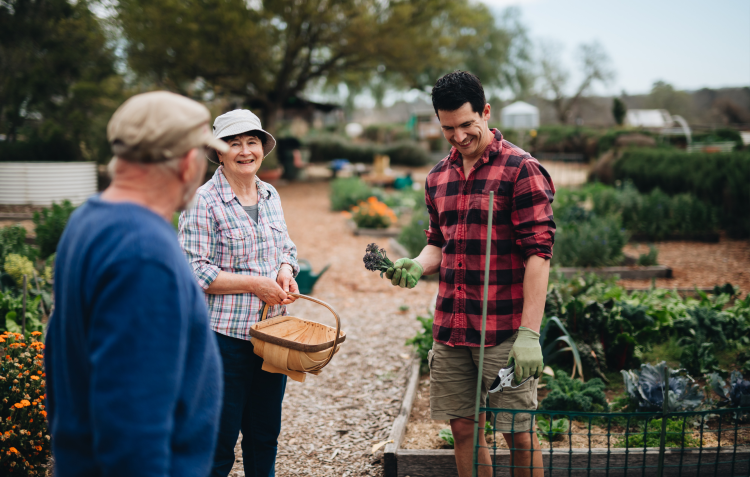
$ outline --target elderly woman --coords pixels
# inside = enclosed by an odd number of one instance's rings
[[[219,433],[211,476],[228,476],[235,459],[234,448],[241,430],[245,476],[273,476],[281,421],[281,410],[287,376],[262,371],[262,359],[254,354],[249,332],[250,326],[260,320],[263,303],[269,304],[268,318],[286,313],[285,305],[295,301],[287,292],[299,292],[294,279],[299,270],[296,257],[296,247],[289,237],[278,193],[275,188],[257,178],[256,174],[264,158],[275,146],[275,138],[263,129],[257,116],[246,110],[235,110],[215,118],[213,136],[223,139],[229,145],[229,152],[221,153],[211,150],[208,155],[209,159],[220,164],[212,178],[196,192],[197,203],[180,216],[179,235],[181,244],[200,286],[204,289],[212,328],[215,332],[223,362],[224,394]]]

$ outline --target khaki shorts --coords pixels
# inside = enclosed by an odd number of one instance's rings
[[[479,354],[480,348],[463,346],[451,347],[434,341],[433,347],[428,356],[428,361],[430,368],[430,398],[431,418],[437,420],[447,420],[464,417],[474,418]],[[536,410],[538,405],[537,396],[537,379],[531,379],[518,388],[490,394],[490,407],[497,408],[528,410]],[[506,366],[510,350],[517,337],[517,333],[499,345],[485,348],[481,394],[481,405],[485,406],[487,391],[498,374],[499,369]],[[517,413],[514,420],[512,413],[498,413],[495,424],[496,431],[504,433],[530,431],[532,418],[530,414]]]

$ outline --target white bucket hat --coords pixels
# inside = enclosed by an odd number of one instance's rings
[[[258,131],[264,133],[267,138],[263,147],[264,153],[264,157],[270,153],[274,148],[276,144],[275,138],[269,133],[262,128],[260,119],[249,110],[237,109],[218,116],[214,121],[213,126],[213,135],[217,138],[223,138],[253,131]],[[207,155],[208,159],[215,163],[220,163],[214,149],[209,149]]]

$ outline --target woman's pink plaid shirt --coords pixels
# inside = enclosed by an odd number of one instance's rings
[[[533,255],[551,259],[555,230],[551,205],[555,191],[551,178],[537,160],[504,139],[499,131],[493,130],[494,138],[466,178],[463,171],[462,158],[455,148],[431,170],[426,180],[425,198],[431,221],[427,233],[428,244],[442,248],[440,282],[433,328],[434,340],[450,346],[480,346],[483,287],[489,199],[489,192],[494,191],[493,219],[486,340],[487,347],[497,345],[514,334],[520,325],[523,307],[524,260]]]
[[[254,223],[242,207],[222,172],[223,168],[219,167],[212,179],[198,189],[196,206],[182,213],[179,222],[179,240],[199,284],[205,291],[221,271],[244,275],[268,277],[275,280],[282,262],[291,264],[295,277],[299,270],[296,247],[289,237],[278,192],[269,184],[256,179],[259,200],[258,224]],[[231,337],[250,340],[249,327],[259,320],[263,302],[253,293],[219,295],[206,293],[211,328],[218,333]],[[281,314],[286,314],[286,307],[277,305],[269,310],[268,318]]]

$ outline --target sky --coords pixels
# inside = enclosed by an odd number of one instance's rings
[[[750,0],[635,0],[623,1],[601,0],[480,0],[498,14],[511,5],[520,9],[522,22],[528,28],[531,39],[558,42],[562,44],[565,64],[575,66],[574,51],[578,45],[596,40],[601,43],[611,60],[617,77],[609,86],[596,88],[594,92],[601,94],[618,94],[624,91],[630,94],[647,93],[655,81],[662,80],[680,89],[694,90],[705,87],[750,86]]]

